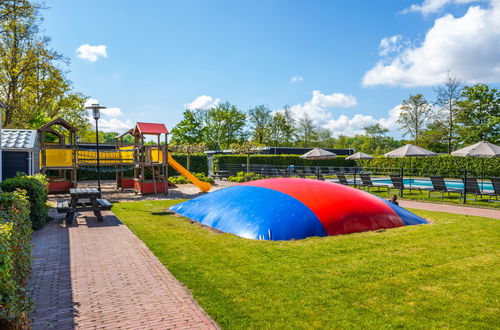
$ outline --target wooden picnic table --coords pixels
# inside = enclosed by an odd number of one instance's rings
[[[94,188],[73,188],[69,190],[71,198],[69,202],[67,201],[58,202],[57,208],[59,213],[66,213],[66,219],[67,223],[71,223],[77,211],[93,211],[99,222],[104,221],[100,210],[111,210],[112,204],[105,199],[101,199],[101,194],[99,190]]]

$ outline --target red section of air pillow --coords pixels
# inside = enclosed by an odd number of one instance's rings
[[[316,180],[287,178],[278,178],[261,180],[244,183],[241,185],[256,186],[271,189],[282,192],[297,199],[307,206],[319,219],[324,227],[328,235],[335,235],[404,226],[399,216],[392,208],[377,197],[360,190],[338,184]]]

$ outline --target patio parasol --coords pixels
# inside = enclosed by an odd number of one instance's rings
[[[319,179],[319,161],[321,160],[328,159],[332,159],[336,158],[336,154],[323,149],[317,148],[315,148],[311,150],[300,156],[299,158],[304,159],[318,160],[317,172],[317,176]]]
[[[365,153],[361,152],[357,152],[357,153],[351,155],[345,158],[348,160],[353,160],[370,159],[374,159],[374,157]],[[354,186],[356,186],[356,166],[354,169]]]
[[[485,158],[489,158],[500,157],[500,146],[491,143],[486,141],[480,141],[480,142],[463,148],[455,151],[451,153],[452,156],[467,157]],[[481,182],[481,189],[483,189],[484,173],[484,159],[482,162],[481,177],[482,175]]]
[[[401,147],[384,154],[385,157],[392,158],[397,158],[410,157],[410,188],[412,184],[411,174],[412,172],[412,163],[411,158],[416,157],[427,157],[436,156],[436,153],[420,147],[410,144]]]

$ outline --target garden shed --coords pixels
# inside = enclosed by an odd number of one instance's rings
[[[15,176],[17,172],[23,172],[30,175],[38,173],[40,168],[39,163],[38,134],[36,130],[16,129],[1,129],[2,169],[2,180]]]

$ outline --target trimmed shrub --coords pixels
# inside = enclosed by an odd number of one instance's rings
[[[267,177],[263,177],[261,174],[257,174],[252,172],[247,173],[245,172],[237,172],[235,176],[229,176],[228,181],[237,182],[242,183],[240,182],[245,182],[255,180],[266,178]]]
[[[424,176],[431,175],[442,175],[446,177],[462,177],[464,168],[469,171],[469,175],[480,176],[483,171],[486,177],[496,177],[500,176],[500,158],[485,158],[459,157],[447,155],[440,155],[435,157],[415,157],[411,159],[412,174]],[[379,168],[399,168],[404,167],[406,172],[410,167],[410,158],[389,158],[378,155],[375,159],[367,160],[356,160],[357,166]]]
[[[319,160],[321,161],[313,160],[301,159],[299,155],[250,155],[250,165],[255,164],[265,165],[286,166],[292,165],[299,166],[317,166],[318,164],[321,166],[344,167],[350,167],[355,166],[355,162],[345,159],[346,156],[338,156],[333,159]],[[223,168],[226,165],[236,165],[247,164],[247,155],[213,155],[214,170]]]
[[[31,248],[31,223],[29,215],[29,204],[26,192],[18,190],[12,193],[0,192],[0,329],[21,329],[28,328],[28,314],[30,306],[27,294],[27,286],[28,280],[31,270],[31,258],[30,254]]]
[[[405,158],[389,158],[382,156],[377,156],[371,160],[362,160],[350,161],[345,159],[345,156],[338,156],[334,159],[324,160],[318,161],[301,159],[299,155],[250,155],[250,166],[257,164],[262,165],[287,166],[291,165],[300,166],[314,166],[319,165],[323,167],[329,166],[334,167],[350,167],[357,166],[366,168],[393,169],[397,169],[404,167],[406,172],[409,170],[411,161],[412,174],[425,176],[432,175],[442,175],[448,177],[461,177],[465,168],[469,171],[469,175],[478,176],[484,171],[485,177],[496,177],[500,176],[500,158],[485,158],[458,157],[447,155],[441,155],[434,157],[425,157]],[[214,170],[222,169],[226,166],[237,165],[242,165],[246,166],[247,160],[247,155],[213,155]]]
[[[173,176],[169,177],[169,181],[174,184],[187,184],[191,182],[186,178],[184,176],[178,175],[180,176]],[[215,182],[214,179],[207,177],[208,176],[204,173],[194,173],[194,176],[198,178],[200,181],[205,182],[213,183]]]
[[[7,192],[12,192],[18,189],[21,189],[26,191],[30,204],[30,217],[33,229],[41,229],[46,222],[47,216],[47,206],[46,206],[48,190],[47,179],[44,175],[39,174],[34,176],[19,175],[13,178],[7,179],[1,183],[0,187]]]

